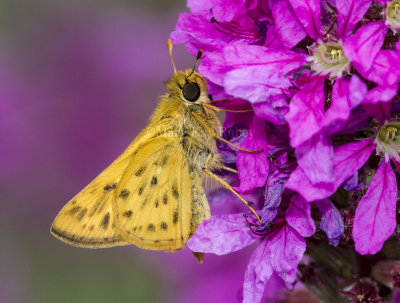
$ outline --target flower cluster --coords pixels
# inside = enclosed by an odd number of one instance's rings
[[[256,154],[233,150],[221,144],[220,148],[223,158],[238,169],[237,191],[245,195],[252,194],[262,222],[258,222],[252,214],[234,213],[217,215],[204,222],[189,241],[189,248],[194,251],[221,255],[239,250],[255,242],[259,243],[251,257],[244,277],[243,302],[259,302],[263,296],[265,284],[274,272],[290,287],[299,279],[307,286],[318,285],[319,290],[335,286],[336,302],[341,302],[339,296],[351,296],[369,287],[374,290],[374,302],[384,302],[379,279],[372,275],[373,267],[378,260],[367,262],[362,271],[356,268],[370,255],[381,254],[381,259],[400,258],[400,254],[387,256],[382,248],[389,238],[393,238],[397,226],[396,215],[398,191],[396,176],[400,171],[400,123],[399,114],[400,48],[400,1],[344,0],[188,0],[189,13],[181,14],[171,38],[173,43],[184,43],[191,54],[195,55],[200,48],[205,52],[199,70],[207,80],[214,98],[231,98],[230,110],[247,101],[253,107],[253,114],[226,114],[225,129],[243,127],[249,129],[247,137],[226,137],[247,149],[264,151]],[[348,265],[350,273],[339,273],[319,257],[321,252],[326,256],[346,255],[355,257],[350,265],[344,258],[340,262]],[[318,274],[333,275],[327,283]],[[391,283],[389,288],[397,287],[396,281]],[[325,300],[322,290],[319,297]],[[229,107],[229,101],[222,104]]]

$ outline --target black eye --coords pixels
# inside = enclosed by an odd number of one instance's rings
[[[182,92],[185,99],[192,102],[196,101],[199,98],[200,94],[200,89],[197,83],[192,82],[190,83],[186,83],[183,87]]]

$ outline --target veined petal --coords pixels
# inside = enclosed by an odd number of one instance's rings
[[[335,179],[334,183],[318,183],[313,185],[307,177],[301,167],[296,168],[291,175],[288,181],[286,182],[285,187],[299,193],[308,201],[314,201],[326,198],[333,194],[341,184],[362,167],[369,157],[371,153],[375,148],[375,145],[372,138],[339,146],[334,149],[334,173]]]
[[[321,9],[319,0],[289,0],[290,3],[298,19],[303,26],[308,35],[315,40],[321,37]]]
[[[291,6],[286,0],[277,2],[272,9],[272,14],[275,21],[275,32],[277,36],[282,43],[285,48],[290,49],[300,42],[306,35],[306,33],[301,25],[296,18]]]
[[[270,261],[274,272],[278,275],[287,283],[293,283],[296,279],[296,273],[298,265],[302,258],[306,249],[306,244],[304,238],[298,234],[296,230],[286,224],[282,224],[278,229],[274,231],[266,237],[267,245],[270,252]]]
[[[236,17],[244,13],[247,9],[246,4],[247,0],[231,0],[227,1],[218,1],[215,6],[212,7],[214,16],[218,22],[230,22]]]
[[[288,175],[275,170],[272,174],[269,175],[265,186],[264,191],[265,203],[262,212],[262,218],[261,216],[262,223],[266,224],[274,220],[278,212],[282,197],[282,194],[284,190],[284,185],[288,178]]]
[[[220,1],[218,0],[204,0],[200,1],[196,0],[187,0],[187,6],[191,11],[192,12],[209,12],[210,10],[210,8],[212,8]]]
[[[231,75],[233,81],[248,73],[247,69],[251,67],[260,67],[260,70],[252,69],[253,73],[249,79],[242,79],[247,82],[241,86],[247,87],[248,84],[253,87],[260,86],[264,86],[269,87],[267,81],[272,81],[272,83],[278,83],[278,88],[287,87],[291,85],[287,83],[285,75],[289,72],[300,67],[306,63],[306,55],[284,50],[269,49],[262,46],[254,45],[250,45],[239,41],[224,47],[221,51],[210,54],[202,61],[199,70],[207,79],[219,85],[223,86],[224,82],[229,85],[228,81],[224,81],[226,74],[230,71],[244,69],[243,73],[239,72]],[[233,94],[231,95],[255,102],[265,101],[267,98],[253,97],[249,99],[247,94],[243,96],[239,86],[237,95]],[[235,87],[230,84],[229,91],[236,92]],[[285,84],[279,84],[278,80],[282,81]]]
[[[263,150],[263,152],[257,153],[252,153],[241,151],[239,149],[237,156],[237,165],[240,184],[238,191],[243,192],[247,192],[252,190],[255,188],[264,186],[267,180],[269,171],[269,164],[267,150],[268,147],[265,132],[265,122],[253,114],[252,122],[247,136],[241,145],[241,147],[252,150]]]
[[[367,86],[357,75],[353,75],[350,81],[349,86],[349,97],[350,105],[352,109],[356,108],[362,101],[364,99],[367,92]]]
[[[330,138],[325,133],[320,133],[313,136],[313,137],[296,148],[295,152],[298,164],[305,173],[307,177],[312,184],[322,183],[330,183],[334,182],[334,178],[333,167],[334,163],[333,156],[333,149]]]
[[[349,86],[349,82],[342,78],[338,78],[335,82],[332,93],[332,102],[329,108],[326,113],[326,117],[324,121],[324,125],[327,130],[327,132],[331,134],[337,131],[349,118],[352,110],[351,105],[349,98],[350,93]]]
[[[320,77],[315,79],[304,85],[301,90],[294,95],[289,106],[289,113],[285,116],[290,128],[290,142],[293,147],[296,147],[308,140],[314,135],[321,131],[323,125],[324,115],[324,102],[325,100],[323,86],[324,88],[324,78]]]
[[[207,53],[213,51],[221,49],[231,38],[231,36],[218,31],[210,21],[208,15],[201,13],[181,13],[176,26],[176,30],[172,32],[170,36],[171,42],[175,44],[184,43],[191,54],[195,56],[200,48]]]
[[[266,120],[272,123],[280,125],[286,124],[284,116],[288,111],[289,105],[288,107],[287,98],[283,95],[279,95],[277,94],[270,97],[267,101],[263,102],[253,103],[253,109],[255,114],[262,119]]]
[[[321,216],[321,220],[320,227],[326,234],[329,240],[329,245],[337,246],[344,232],[344,225],[343,220],[341,215],[337,209],[329,199],[320,200],[315,202],[315,204],[318,208],[320,212]]]
[[[275,70],[275,74],[271,72],[271,66],[267,65],[252,65],[235,69],[226,73],[223,84],[227,93],[234,96],[248,100],[253,103],[263,102],[276,95],[280,95],[283,89],[287,89],[291,85],[288,77],[285,77],[281,71]]]
[[[222,255],[239,250],[253,243],[259,237],[252,233],[245,219],[242,214],[232,214],[228,215],[222,215],[214,216],[209,219],[204,221],[196,230],[193,236],[188,240],[188,246],[191,250],[196,252],[213,253],[218,255]]]
[[[396,214],[397,188],[396,177],[391,167],[390,163],[383,160],[371,182],[366,193],[359,203],[356,210],[353,226],[353,236],[356,250],[361,254],[376,254],[382,247],[384,241],[388,239],[394,231],[396,224]]]
[[[363,183],[359,183],[358,178],[358,172],[355,172],[354,174],[343,183],[343,189],[350,191],[361,190],[363,187]]]
[[[383,44],[386,32],[386,28],[383,21],[377,21],[368,23],[363,26],[352,36],[347,39],[343,42],[343,50],[345,55],[351,62],[357,70],[360,69],[367,71],[371,68],[376,56],[380,50]]]
[[[382,123],[390,119],[391,101],[397,93],[398,88],[396,83],[391,86],[379,86],[374,88],[367,93],[362,103],[365,110],[369,114],[377,119]]]
[[[245,274],[244,282],[243,287],[243,303],[256,303],[260,302],[264,292],[265,286],[268,280],[271,276],[273,271],[270,262],[269,256],[270,252],[267,246],[267,242],[262,242],[255,250],[251,256]]]
[[[380,85],[385,86],[391,86],[397,83],[400,79],[400,51],[388,50],[381,50],[377,55],[370,69],[364,69],[364,66],[359,66],[357,69],[363,77]]]
[[[270,49],[266,52],[267,48],[263,48],[263,52],[266,57],[262,58],[255,58],[254,62],[243,65],[239,60],[236,67],[226,73],[223,84],[227,93],[236,97],[242,98],[254,103],[265,101],[274,96],[282,94],[282,90],[286,90],[292,85],[287,74],[292,70],[299,67],[305,63],[303,55],[280,50],[274,50]],[[249,50],[244,51],[243,56]]]
[[[338,39],[346,39],[348,35],[350,35],[352,30],[356,24],[360,21],[367,11],[372,1],[370,0],[336,0],[337,16],[337,27],[338,25],[337,34]]]
[[[309,237],[313,235],[315,231],[315,223],[311,215],[311,208],[310,203],[305,200],[299,195],[295,194],[290,200],[289,206],[285,213],[287,223],[298,232],[301,236],[305,237]]]

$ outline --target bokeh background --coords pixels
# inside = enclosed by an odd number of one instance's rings
[[[206,256],[204,264],[199,265],[187,249],[175,254],[144,251],[132,246],[98,250],[80,249],[63,244],[50,235],[49,226],[61,207],[110,163],[133,139],[146,124],[159,96],[165,92],[163,83],[172,73],[166,45],[169,34],[174,28],[178,13],[186,10],[184,0],[18,0],[1,0],[0,5],[0,232],[0,302],[58,303],[105,302],[236,302],[238,297],[251,248],[225,257]],[[174,59],[179,69],[191,67],[194,61],[182,45],[174,48]]]

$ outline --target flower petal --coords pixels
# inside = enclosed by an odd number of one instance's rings
[[[306,249],[306,244],[304,238],[297,233],[293,228],[286,224],[282,224],[280,228],[274,231],[266,237],[268,248],[270,252],[270,261],[274,272],[278,275],[287,283],[293,283],[296,279],[296,273],[298,265],[303,256]]]
[[[198,13],[181,13],[176,26],[176,30],[172,32],[170,36],[171,42],[175,44],[184,43],[191,55],[196,56],[199,49],[202,49],[207,56],[209,52],[212,52],[218,50],[225,46],[232,36],[221,32],[220,33],[210,21],[210,17],[206,14]]]
[[[382,247],[384,241],[390,237],[394,230],[396,225],[396,214],[397,188],[396,177],[391,167],[390,163],[383,160],[371,182],[366,193],[360,201],[357,207],[354,219],[353,228],[353,236],[355,244],[355,249],[361,254],[376,254]]]
[[[231,0],[227,1],[218,1],[215,6],[211,7],[213,11],[214,16],[218,22],[231,22],[234,18],[239,16],[244,13],[247,9],[246,4],[247,0]]]
[[[360,21],[367,11],[372,1],[370,0],[336,0],[337,16],[337,37],[340,39],[346,39],[348,35],[350,35],[352,30],[356,24]]]
[[[324,126],[330,134],[336,132],[349,118],[352,110],[351,105],[349,98],[350,92],[349,87],[350,83],[342,78],[340,78],[335,81],[333,88],[332,95],[332,102],[330,106],[326,112],[326,117],[324,121]]]
[[[321,133],[313,136],[313,137],[296,148],[295,152],[298,164],[301,167],[312,184],[320,183],[322,182],[327,183],[331,183],[334,181],[333,164],[333,148],[329,137]]]
[[[358,67],[358,70],[363,77],[380,85],[385,86],[390,86],[396,83],[400,80],[400,63],[399,56],[400,58],[400,53],[392,50],[381,50],[377,55],[370,69],[365,69],[361,66]]]
[[[228,215],[222,215],[214,216],[209,219],[204,221],[196,230],[193,236],[188,240],[188,246],[191,250],[196,252],[213,253],[218,255],[222,255],[239,250],[253,243],[259,237],[252,233],[245,219],[242,214],[232,214]]]
[[[295,194],[295,195],[291,197],[288,209],[286,211],[286,220],[288,224],[298,232],[301,236],[305,237],[309,237],[313,235],[315,231],[315,223],[311,215],[311,209],[310,202],[305,201],[300,195]]]
[[[251,256],[245,274],[244,282],[243,287],[243,303],[256,303],[260,302],[264,292],[265,286],[268,280],[271,276],[273,271],[271,265],[270,266],[269,253],[270,253],[267,247],[267,243],[263,242],[257,247]]]
[[[362,101],[364,99],[367,92],[367,86],[357,75],[353,75],[350,81],[349,86],[349,98],[350,104],[352,109],[356,108]]]
[[[297,147],[309,139],[320,131],[322,127],[324,119],[324,103],[325,99],[324,94],[324,78],[320,77],[305,84],[300,91],[295,94],[292,99],[289,106],[289,113],[285,116],[290,128],[290,142],[293,147]]]
[[[305,38],[306,34],[301,24],[297,20],[290,4],[285,0],[277,2],[273,7],[272,12],[273,18],[275,22],[275,32],[277,36],[282,43],[285,48],[290,49],[300,42],[301,40]]]
[[[379,86],[372,89],[368,92],[362,103],[365,110],[369,114],[377,119],[382,123],[390,119],[391,102],[390,102],[397,93],[397,83],[391,86]]]
[[[280,125],[286,124],[284,117],[288,110],[288,106],[287,99],[284,95],[278,95],[278,94],[270,97],[267,101],[263,102],[253,103],[253,109],[255,114],[259,117],[272,123]]]
[[[237,161],[238,174],[240,182],[240,185],[238,189],[239,192],[247,192],[252,190],[255,188],[264,186],[268,176],[269,170],[269,164],[267,150],[268,147],[265,132],[265,122],[253,114],[252,122],[247,136],[241,145],[241,147],[252,150],[263,150],[263,152],[257,153],[251,153],[238,150]]]
[[[227,92],[236,97],[245,99],[254,102],[266,101],[268,97],[273,93],[279,92],[281,95],[281,88],[287,88],[291,86],[288,77],[284,77],[287,73],[305,64],[305,55],[289,51],[270,49],[256,45],[249,45],[239,41],[225,47],[220,51],[207,55],[200,66],[199,71],[209,80],[219,85],[224,86]]]
[[[362,167],[369,157],[375,146],[372,138],[339,146],[334,149],[334,170],[335,182],[330,184],[320,183],[313,185],[306,176],[302,168],[300,167],[296,168],[285,185],[286,188],[293,190],[299,193],[308,201],[314,201],[326,198],[333,194],[341,184]]]
[[[275,170],[272,174],[269,175],[265,186],[264,191],[265,203],[262,211],[262,215],[261,219],[262,223],[266,224],[273,221],[277,215],[279,206],[281,202],[282,196],[284,189],[284,185],[288,178],[288,175]]]
[[[289,0],[290,3],[298,19],[303,26],[308,35],[315,40],[321,37],[321,19],[320,21],[321,13],[320,0]]]
[[[192,12],[208,12],[211,10],[209,9],[213,7],[220,1],[218,0],[204,0],[200,1],[196,0],[187,0],[187,6],[190,10]]]
[[[383,44],[385,35],[386,33],[385,26],[383,21],[377,21],[368,23],[363,26],[352,36],[344,41],[343,46],[343,50],[345,55],[351,62],[357,70],[361,69],[364,71],[368,71],[371,67],[374,61],[376,56],[380,50]]]
[[[363,187],[363,183],[358,183],[358,172],[355,172],[351,177],[347,179],[343,185],[343,189],[348,190],[346,191],[350,191],[361,190]]]
[[[344,224],[341,215],[337,209],[329,199],[320,200],[315,202],[315,204],[318,208],[320,212],[321,216],[321,220],[320,227],[326,234],[329,240],[329,245],[337,246],[344,232]]]

